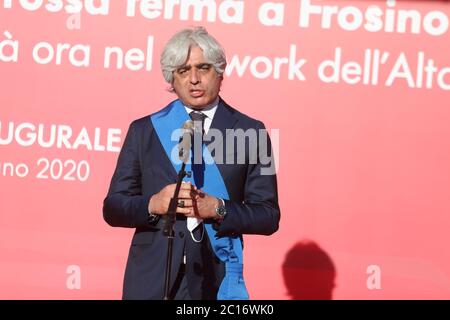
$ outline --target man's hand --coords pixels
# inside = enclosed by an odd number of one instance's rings
[[[201,219],[212,218],[217,218],[216,209],[218,206],[219,202],[218,198],[210,195],[200,190],[194,190],[196,197],[193,204],[193,212],[191,213],[185,214],[185,216],[190,217],[203,218]]]
[[[173,197],[176,186],[176,184],[170,184],[163,188],[156,194],[151,197],[149,203],[149,211],[155,214],[163,215],[167,213],[171,198]],[[197,188],[189,182],[182,182],[180,189],[178,202],[183,201],[183,207],[177,206],[176,212],[188,216],[194,216],[194,210],[193,205],[195,201],[199,196],[196,192]]]

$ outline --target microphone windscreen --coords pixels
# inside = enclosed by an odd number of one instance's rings
[[[188,130],[190,131],[194,129],[194,122],[191,120],[187,120],[183,125],[183,129]]]

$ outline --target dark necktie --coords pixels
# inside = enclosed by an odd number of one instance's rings
[[[193,111],[189,113],[189,115],[194,122],[194,127],[196,131],[201,132],[204,134],[204,121],[207,116],[201,112],[199,111]]]
[[[195,183],[198,188],[202,188],[204,183],[204,163],[202,155],[203,147],[204,126],[204,122],[206,115],[201,112],[197,111],[192,111],[189,115],[194,123],[194,137],[192,145],[192,170],[194,175],[194,179]]]

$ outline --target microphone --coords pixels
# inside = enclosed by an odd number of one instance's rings
[[[183,132],[182,136],[178,145],[179,154],[179,158],[182,162],[187,163],[189,159],[192,141],[192,138],[194,134],[194,123],[192,120],[188,120],[184,123],[182,128]]]

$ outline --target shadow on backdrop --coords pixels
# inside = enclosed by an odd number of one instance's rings
[[[294,300],[331,300],[333,290],[335,286],[336,271],[333,262],[327,253],[322,249],[313,241],[302,241],[296,243],[287,253],[282,268],[283,276],[288,295]]]

